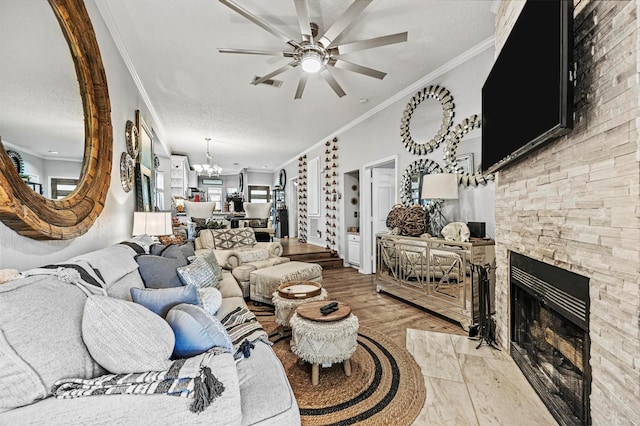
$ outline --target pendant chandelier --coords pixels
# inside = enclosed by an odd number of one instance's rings
[[[199,164],[193,165],[193,169],[200,175],[206,175],[210,177],[214,176],[218,177],[222,171],[222,167],[217,164],[211,164],[211,157],[209,149],[210,138],[205,138],[207,144],[206,157],[206,164]]]

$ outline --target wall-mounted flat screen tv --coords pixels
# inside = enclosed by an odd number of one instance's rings
[[[492,173],[520,160],[532,151],[569,132],[573,126],[573,15],[573,2],[569,0],[527,0],[498,56],[482,88],[482,170],[486,173]]]

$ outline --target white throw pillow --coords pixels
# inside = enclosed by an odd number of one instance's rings
[[[222,303],[222,295],[220,291],[216,288],[212,287],[202,288],[198,289],[200,305],[202,307],[209,313],[214,316],[220,308]]]
[[[82,325],[82,332],[83,340],[93,358],[103,367],[111,373],[118,374],[152,371],[161,371],[167,369],[171,363],[170,359],[175,343],[174,333],[165,320],[143,306],[135,303],[113,298],[106,296],[90,296],[85,303]]]

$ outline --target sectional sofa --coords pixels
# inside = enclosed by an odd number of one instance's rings
[[[99,332],[91,336],[87,335],[87,301],[118,301],[116,306],[133,307],[131,288],[145,288],[136,256],[149,251],[149,241],[142,237],[82,255],[58,264],[23,272],[21,277],[0,285],[0,424],[68,425],[103,424],[143,424],[166,425],[186,424],[229,425],[295,425],[300,423],[299,410],[284,369],[269,344],[261,340],[256,341],[246,357],[222,350],[207,360],[205,365],[225,389],[208,407],[197,413],[191,410],[192,399],[164,394],[143,395],[115,394],[85,396],[63,399],[52,396],[52,387],[61,379],[92,379],[108,373],[92,353],[95,348],[88,338],[100,340],[107,336],[116,341],[122,336],[131,338],[149,325],[125,314],[104,311],[105,317],[96,325]],[[223,299],[214,317],[221,320],[239,308],[246,308],[241,288],[230,272],[224,270],[217,286]],[[78,275],[82,282],[91,282],[92,274],[102,278],[107,296],[93,294],[87,290],[91,285],[78,285]],[[133,343],[138,344],[140,340],[155,342],[160,339],[142,333]],[[117,334],[110,329],[113,321],[127,326]],[[81,272],[76,275],[64,272],[71,269]]]

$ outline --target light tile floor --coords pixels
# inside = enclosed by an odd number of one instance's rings
[[[406,347],[421,367],[426,387],[426,401],[421,412],[414,422],[412,426],[435,425],[500,425],[535,426],[558,425],[508,353],[494,349],[485,344],[476,350],[478,342],[463,336],[421,330],[407,329]]]

